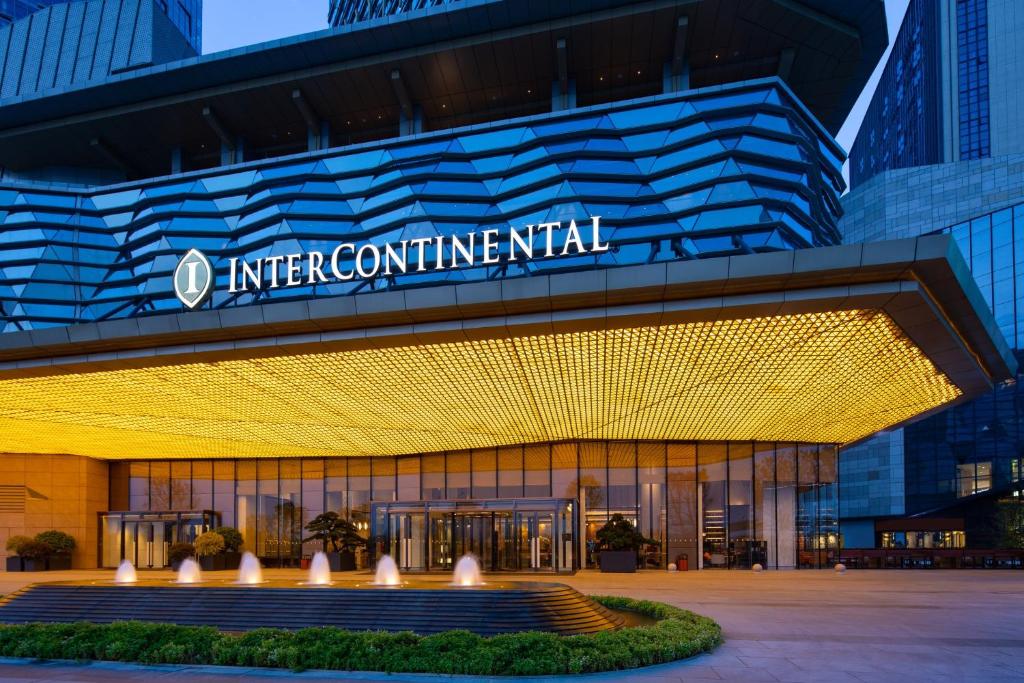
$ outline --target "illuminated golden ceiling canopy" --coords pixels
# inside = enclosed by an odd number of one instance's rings
[[[883,312],[865,310],[841,311],[460,342],[229,360],[0,380],[0,451],[78,454],[111,459],[134,458],[400,454],[568,439],[770,440],[839,443],[854,440],[955,399],[961,393]]]

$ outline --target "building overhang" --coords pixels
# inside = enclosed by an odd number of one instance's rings
[[[103,458],[222,457],[401,454],[569,439],[753,440],[848,443],[982,393],[1013,375],[1016,365],[954,244],[946,235],[916,239],[651,265],[149,317],[0,335],[0,452],[73,453]]]
[[[330,125],[336,145],[395,136],[403,109],[419,107],[428,131],[551,111],[552,87],[564,62],[579,106],[662,93],[664,67],[673,61],[676,45],[682,43],[691,88],[779,75],[832,134],[837,132],[888,43],[882,0],[854,3],[833,0],[756,0],[739,4],[730,0],[594,0],[583,2],[524,3],[517,0],[472,0],[131,71],[69,88],[0,100],[0,165],[16,172],[79,166],[122,171],[129,177],[155,177],[169,173],[172,149],[177,149],[192,169],[219,165],[221,141],[203,112],[215,114],[219,128],[263,157],[305,151],[309,111]],[[409,102],[396,97],[391,75],[399,73]],[[685,17],[689,35],[680,42],[677,28]],[[294,106],[297,92],[306,109]]]

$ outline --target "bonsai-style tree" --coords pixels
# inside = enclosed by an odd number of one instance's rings
[[[43,542],[50,546],[52,554],[65,555],[70,555],[76,547],[76,543],[73,537],[64,532],[56,530],[48,530],[40,533],[36,535],[35,540]]]
[[[642,545],[647,544],[659,545],[659,541],[647,538],[640,533],[629,520],[625,519],[622,514],[616,513],[610,519],[596,534],[600,550],[618,551],[639,550]]]
[[[21,556],[21,549],[24,544],[33,542],[33,538],[26,536],[17,535],[9,537],[6,543],[6,551],[10,554]]]
[[[29,539],[28,541],[21,544],[18,550],[18,555],[24,559],[35,560],[43,560],[50,556],[53,552],[53,548],[47,543],[43,541],[33,539]]]
[[[360,536],[354,523],[341,517],[336,512],[330,511],[319,515],[307,524],[305,529],[312,534],[307,538],[303,539],[303,543],[313,541],[321,541],[325,553],[330,543],[331,552],[338,552],[342,550],[353,551],[359,547],[366,546],[367,540]]]
[[[223,552],[239,552],[244,542],[242,535],[238,530],[232,527],[221,526],[214,529],[211,531],[221,536],[224,542]]]
[[[202,534],[196,538],[194,546],[196,553],[199,557],[204,557],[215,556],[225,551],[225,541],[224,537],[215,531],[209,531]]]
[[[178,564],[195,555],[195,549],[193,545],[188,543],[173,543],[168,550],[168,559],[172,565]]]

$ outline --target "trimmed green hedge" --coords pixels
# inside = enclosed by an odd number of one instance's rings
[[[207,664],[288,668],[294,670],[315,669],[486,675],[533,675],[595,672],[633,668],[676,660],[709,651],[721,643],[721,628],[711,619],[661,603],[618,597],[594,596],[595,600],[609,608],[634,611],[658,620],[656,624],[594,634],[567,637],[534,631],[483,638],[466,631],[452,631],[424,637],[409,633],[358,632],[332,628],[309,628],[294,632],[274,629],[258,629],[242,634],[223,633],[213,628],[129,622],[100,625],[85,623],[0,626],[0,656],[51,659],[101,660],[158,664]]]

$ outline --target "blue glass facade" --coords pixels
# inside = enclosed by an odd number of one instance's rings
[[[947,5],[933,0],[911,0],[891,54],[850,153],[850,185],[855,188],[882,171],[962,160],[985,158],[991,155],[989,72],[989,10],[987,0],[954,0]],[[944,35],[955,36],[955,61],[951,59],[945,74],[941,40]],[[1014,131],[1006,130],[1004,147],[1015,150]]]
[[[996,389],[987,396],[905,427],[906,513],[914,514],[949,505],[959,498],[991,490],[1005,490],[1021,481],[1024,455],[1024,375],[1018,374],[1017,382]],[[941,230],[952,234],[965,257],[1004,337],[1012,343],[1020,360],[1024,360],[1024,203]]]
[[[959,159],[966,160],[987,157],[990,152],[987,0],[957,0],[956,7],[959,127]]]
[[[202,52],[202,0],[156,0],[156,3],[179,29],[198,54]]]
[[[155,0],[156,5],[170,18],[172,22],[182,33],[197,53],[201,53],[202,21],[202,0]],[[0,0],[0,27],[48,6],[73,2],[77,0]]]
[[[850,153],[850,185],[854,188],[884,170],[937,163],[942,161],[942,114],[939,104],[940,75],[938,65],[939,41],[939,3],[934,0],[911,0],[900,31],[893,43],[892,51]]]
[[[1019,302],[1024,298],[1024,231],[1021,211],[1024,194],[1018,183],[1015,154],[1020,148],[1019,108],[1012,99],[1021,79],[1012,56],[1019,33],[1014,29],[1015,3],[991,3],[986,0],[911,0],[901,32],[850,156],[851,186],[859,189],[845,198],[844,238],[848,239],[886,239],[931,233],[939,226],[954,236],[1002,332],[1020,359],[1024,348],[1024,310]],[[1001,540],[990,532],[998,498],[1009,494],[1018,500],[1024,451],[1024,394],[1019,373],[1015,382],[997,388],[985,396],[847,450],[843,456],[844,518],[930,515],[964,520],[969,546],[1000,545]],[[873,112],[900,95],[900,82],[889,77],[904,71],[908,55],[923,47],[929,61],[919,77],[934,84],[921,91],[924,120],[933,130],[905,159],[896,155],[897,146],[878,134]],[[922,22],[938,31],[921,33],[920,47],[904,39],[919,33]],[[908,129],[906,120],[894,122],[896,135]],[[990,74],[990,50],[1001,66]],[[990,77],[999,88],[990,94]]]
[[[181,310],[170,283],[173,269],[185,250],[199,248],[213,261],[218,281],[212,307],[243,306],[260,300],[348,295],[363,291],[425,286],[446,282],[528,276],[537,273],[837,244],[838,193],[842,190],[842,152],[777,78],[720,88],[692,91],[277,159],[113,187],[72,189],[51,186],[0,185],[0,306],[4,332]],[[410,272],[376,279],[228,294],[228,260],[329,249],[342,240],[385,242],[574,219],[601,216],[602,239],[612,246],[607,253],[426,273]]]
[[[339,26],[425,8],[457,1],[458,0],[330,0],[329,11],[329,20],[332,26]]]
[[[44,7],[68,1],[66,0],[0,0],[0,25],[8,24],[14,21],[30,14]]]

